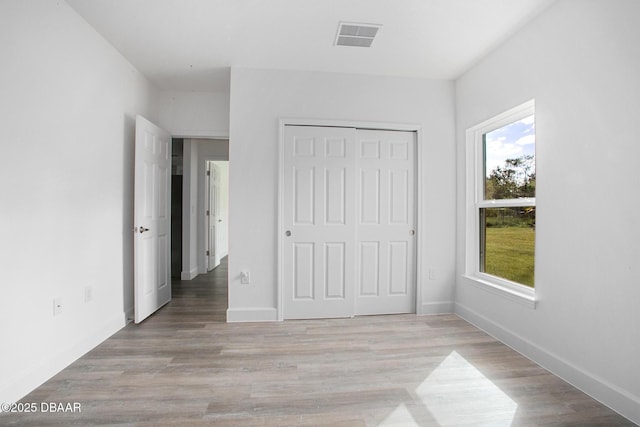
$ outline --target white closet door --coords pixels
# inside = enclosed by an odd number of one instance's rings
[[[406,313],[415,312],[415,157],[415,132],[367,130],[357,130],[357,160],[357,244],[356,315]]]
[[[355,130],[348,128],[285,126],[283,159],[284,177],[283,223],[284,227],[283,246],[283,315],[284,319],[350,317],[354,315],[355,241],[355,179]]]
[[[283,257],[283,280],[282,289],[283,315],[284,319],[347,317],[357,315],[406,313],[415,312],[415,143],[415,132],[384,131],[304,126],[285,126],[283,165]]]

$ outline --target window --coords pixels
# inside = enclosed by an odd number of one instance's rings
[[[475,126],[467,131],[467,224],[466,275],[477,283],[533,301],[534,291],[536,193],[535,128],[534,102],[531,101]]]

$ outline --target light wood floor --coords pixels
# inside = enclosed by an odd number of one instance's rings
[[[23,399],[23,402],[80,402],[82,413],[1,414],[0,425],[40,426],[53,425],[191,426],[198,425],[245,426],[374,426],[383,425],[464,426],[631,426],[631,423],[454,315],[428,316],[403,315],[255,324],[226,324],[226,264],[191,282],[174,282],[174,301],[140,325],[130,324]]]

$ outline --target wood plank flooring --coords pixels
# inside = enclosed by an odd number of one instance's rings
[[[0,425],[39,426],[57,425],[180,426],[383,426],[633,426],[630,422],[454,315],[418,317],[414,315],[375,316],[341,319],[245,324],[225,324],[227,263],[217,269],[190,282],[174,282],[172,302],[140,325],[130,324],[24,398],[22,402],[80,402],[81,413],[1,414]]]

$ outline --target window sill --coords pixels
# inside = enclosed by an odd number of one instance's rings
[[[530,295],[516,290],[507,288],[498,284],[476,277],[467,275],[462,275],[466,279],[466,282],[473,286],[496,295],[498,295],[527,307],[535,310],[537,301],[534,295]]]

